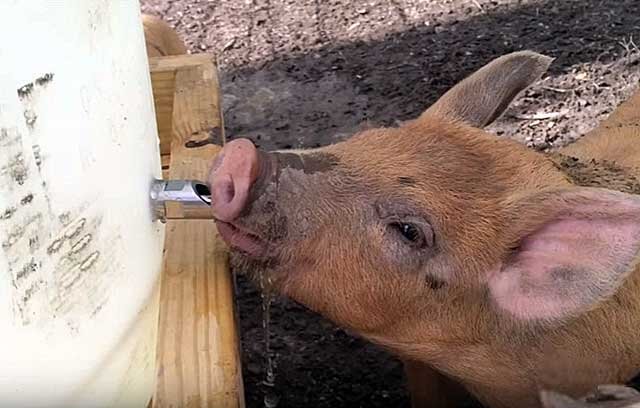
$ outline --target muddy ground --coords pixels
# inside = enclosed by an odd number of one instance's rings
[[[141,0],[142,11],[165,18],[183,36],[191,52],[211,52],[218,55],[224,98],[225,127],[230,138],[244,136],[266,149],[322,146],[346,138],[363,126],[390,125],[416,116],[454,83],[498,55],[526,47],[556,58],[548,74],[520,98],[501,120],[490,128],[500,136],[517,139],[538,150],[570,143],[591,128],[629,95],[640,81],[640,52],[633,38],[640,44],[640,0],[519,1],[515,0],[394,0],[379,1],[319,0]],[[277,389],[281,399],[278,407],[408,407],[408,397],[404,390],[401,365],[392,357],[290,301],[280,298],[273,308],[273,344],[278,354]],[[264,375],[261,305],[260,293],[240,276],[238,280],[247,407],[262,407],[261,381]]]

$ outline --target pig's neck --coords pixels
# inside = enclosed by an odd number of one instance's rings
[[[461,384],[487,407],[498,408],[531,408],[535,407],[535,398],[530,398],[531,378],[528,374],[529,370],[525,361],[513,351],[513,345],[496,343],[485,322],[472,311],[460,311],[455,314],[468,316],[466,322],[451,322],[448,328],[451,332],[460,333],[453,341],[444,334],[439,339],[434,337],[434,328],[415,325],[410,329],[397,327],[392,338],[381,336],[367,336],[371,340],[385,347],[402,359],[422,362]],[[480,330],[470,331],[469,326]],[[461,328],[464,323],[468,329]],[[428,339],[424,333],[429,333]]]
[[[476,310],[456,310],[452,315],[460,316],[460,320],[451,322],[447,327],[448,331],[457,334],[453,340],[444,333],[440,335],[426,322],[410,325],[400,320],[386,335],[364,335],[374,342],[386,348],[402,359],[424,362],[462,385],[485,406],[495,408],[540,408],[538,396],[541,389],[549,389],[580,397],[592,391],[596,385],[609,383],[618,384],[627,382],[640,371],[640,307],[640,267],[636,270],[614,297],[596,309],[563,326],[543,331],[531,331],[505,328],[487,319],[487,307],[480,307]]]
[[[640,266],[628,279],[616,295],[598,308],[563,326],[545,331],[520,333],[505,331],[487,320],[487,306],[483,305],[476,310],[453,310],[448,316],[459,316],[461,320],[452,322],[438,341],[437,325],[431,327],[429,321],[422,322],[423,326],[413,321],[398,320],[394,327],[386,331],[389,335],[362,333],[364,337],[390,350],[401,358],[420,361],[433,367],[458,381],[489,407],[538,407],[538,390],[547,388],[578,395],[587,394],[597,383],[620,383],[629,380],[640,367],[640,299]],[[509,185],[516,189],[528,190],[548,187],[552,182],[559,186],[574,185],[606,188],[640,195],[640,182],[630,170],[611,162],[580,160],[556,153],[544,154],[505,143],[496,143],[490,151],[496,162],[512,170],[503,172]],[[451,333],[461,333],[455,340],[451,342]],[[482,304],[482,299],[475,299],[475,304]],[[558,389],[558,384],[562,384],[564,389]]]
[[[433,333],[433,327],[426,328],[418,325],[409,328],[401,321],[393,331],[393,336],[367,336],[371,340],[387,348],[401,358],[423,362],[462,384],[472,394],[487,406],[494,408],[504,407],[535,408],[539,407],[538,393],[540,389],[551,389],[577,396],[588,394],[597,384],[610,383],[625,383],[640,371],[640,314],[640,266],[635,271],[615,296],[604,303],[598,308],[560,327],[542,331],[522,331],[497,327],[486,321],[486,309],[467,310],[464,320],[453,322],[449,331],[461,333],[454,341],[425,338],[424,333]],[[468,329],[461,328],[464,323]]]

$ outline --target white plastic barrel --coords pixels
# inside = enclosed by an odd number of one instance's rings
[[[150,79],[138,0],[1,0],[0,5],[0,407],[146,407],[154,389],[159,276],[164,232],[161,224],[153,222],[148,197],[151,179],[161,177],[161,166]]]

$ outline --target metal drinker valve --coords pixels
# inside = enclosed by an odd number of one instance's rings
[[[150,195],[154,217],[164,223],[166,220],[179,219],[213,219],[213,213],[211,209],[211,194],[208,186],[203,182],[196,180],[156,180],[152,183]]]

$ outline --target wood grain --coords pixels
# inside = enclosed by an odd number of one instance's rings
[[[153,407],[244,408],[244,397],[240,359],[237,317],[234,294],[234,282],[229,269],[227,248],[219,238],[213,221],[168,221],[164,253],[157,352],[158,364],[158,380]],[[185,59],[187,65],[174,67],[175,75],[174,128],[168,177],[172,179],[205,179],[211,159],[219,150],[220,146],[208,145],[197,148],[185,148],[185,142],[195,136],[204,137],[212,128],[221,126],[219,95],[215,61],[210,56]],[[167,68],[172,65],[163,58],[155,61],[155,66]]]
[[[160,150],[162,155],[166,155],[170,153],[171,149],[171,143],[173,132],[173,117],[175,86],[175,71],[157,71],[151,70],[152,89],[153,93],[157,125],[160,142]]]
[[[224,126],[222,116],[220,112],[221,100],[215,57],[209,54],[187,55],[160,57],[150,57],[149,61],[160,144],[161,155],[167,155],[171,153],[174,137],[184,143],[191,140],[198,141],[209,138],[210,132],[219,131],[224,143]],[[176,97],[181,100],[176,104]]]

